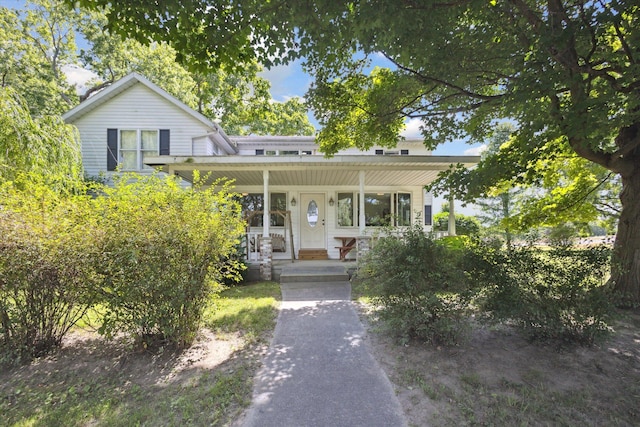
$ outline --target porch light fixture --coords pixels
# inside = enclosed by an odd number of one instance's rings
[[[292,197],[292,198],[290,202],[291,206],[296,206],[297,202],[295,198],[296,197]]]
[[[330,197],[329,201],[329,205],[332,206],[334,206],[334,202],[335,204],[333,197]]]

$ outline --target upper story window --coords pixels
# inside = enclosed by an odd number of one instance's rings
[[[149,157],[161,155],[170,155],[170,129],[151,130],[141,129],[136,130],[132,129],[117,129],[107,129],[107,171],[114,171],[118,170],[129,171],[151,170],[152,168],[145,165],[145,161]]]
[[[118,156],[121,169],[125,171],[148,170],[153,168],[144,165],[145,158],[152,156],[157,156],[159,153],[159,132],[156,130],[120,130],[119,141],[119,149]]]

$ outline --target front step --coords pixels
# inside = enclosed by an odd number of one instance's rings
[[[300,249],[298,253],[298,260],[327,260],[328,258],[327,249]]]
[[[283,268],[280,275],[280,283],[301,283],[334,282],[349,282],[349,275],[344,267],[340,266],[320,266],[316,267],[308,266],[290,266],[292,267]]]

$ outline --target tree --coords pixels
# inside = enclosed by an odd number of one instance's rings
[[[31,174],[35,177],[45,178],[52,185],[60,186],[60,189],[71,188],[82,179],[82,170],[80,154],[80,144],[77,132],[73,127],[64,123],[60,117],[52,116],[32,118],[25,101],[11,88],[0,88],[0,183],[13,180],[21,173]]]
[[[496,189],[486,198],[476,201],[482,212],[479,218],[491,227],[498,230],[504,235],[507,248],[510,249],[512,241],[512,225],[509,223],[514,215],[514,197],[518,190],[510,186],[504,188]],[[510,136],[516,129],[514,125],[508,122],[504,122],[497,125],[492,136],[489,141],[486,149],[482,154],[484,158],[494,155],[500,151],[500,147],[509,140]]]
[[[640,305],[640,73],[638,47],[640,43],[640,15],[637,0],[542,0],[390,1],[335,2],[331,0],[292,0],[286,1],[237,0],[231,1],[195,0],[189,3],[165,2],[160,6],[137,1],[83,0],[79,3],[94,8],[108,7],[109,27],[142,40],[167,39],[194,67],[220,63],[240,65],[259,57],[267,64],[306,55],[306,66],[317,78],[308,97],[321,116],[323,149],[329,154],[346,145],[368,146],[372,139],[379,143],[395,144],[402,122],[411,116],[422,119],[426,146],[432,148],[442,142],[463,137],[472,142],[482,142],[491,134],[494,120],[507,118],[518,124],[511,143],[500,155],[484,160],[473,170],[447,173],[433,191],[465,190],[470,197],[481,197],[493,184],[511,180],[518,184],[532,182],[540,177],[539,163],[569,151],[620,176],[623,188],[620,197],[622,207],[615,246],[611,280],[627,305]],[[396,69],[369,73],[353,57],[358,50],[366,55],[382,54],[395,65]],[[355,133],[343,136],[359,114]]]
[[[20,12],[0,6],[0,72],[2,76],[2,87],[11,87],[25,99],[33,116],[41,116],[49,114],[60,114],[77,104],[77,96],[73,87],[69,84],[63,71],[64,66],[76,62],[75,26],[79,23],[77,15],[65,8],[63,3],[55,0],[27,1],[24,10]]]

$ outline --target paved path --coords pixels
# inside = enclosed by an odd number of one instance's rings
[[[324,282],[320,283],[283,283],[282,288],[283,300],[272,342],[268,353],[254,383],[253,401],[244,423],[245,427],[330,426],[403,426],[407,425],[400,405],[386,376],[370,353],[364,342],[364,329],[350,300],[350,284],[346,282]]]

